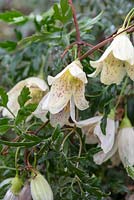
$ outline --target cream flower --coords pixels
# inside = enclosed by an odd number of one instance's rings
[[[30,103],[38,103],[44,95],[48,91],[48,87],[44,80],[41,79],[36,77],[32,77],[25,79],[16,84],[8,93],[7,92],[9,100],[7,105],[8,107],[16,117],[18,111],[20,107],[18,101],[18,97],[20,94],[24,86],[28,87],[30,91],[30,95],[32,98],[27,102]],[[10,117],[8,118],[13,118],[13,117],[9,111],[5,108],[3,108],[2,111],[2,115],[5,116]]]
[[[93,142],[91,140],[90,142],[91,136],[95,143],[96,141],[97,143],[97,138],[99,141],[99,143],[101,147],[105,153],[109,152],[112,148],[114,143],[115,134],[116,130],[116,123],[114,119],[114,112],[112,109],[107,119],[106,131],[106,135],[103,134],[101,128],[100,123],[101,125],[101,120],[103,116],[98,116],[90,118],[85,120],[79,121],[79,122],[75,120],[75,110],[73,104],[71,104],[71,117],[74,122],[75,123],[77,127],[82,128],[82,132],[85,134],[86,138],[86,142],[90,144]],[[90,130],[93,125],[94,127],[93,133],[91,132],[90,131]],[[85,129],[89,131],[85,132]]]
[[[122,80],[126,73],[127,73],[129,77],[133,80],[134,80],[134,48],[128,36],[125,32],[123,32],[114,38],[113,41],[109,47],[108,47],[98,61],[90,61],[91,66],[97,69],[96,70],[94,73],[87,75],[90,77],[94,77],[98,75],[101,71],[101,82],[107,85],[109,85],[113,83],[119,84]],[[122,31],[122,29],[119,29],[118,33]]]
[[[96,164],[101,164],[106,161],[110,158],[112,158],[118,151],[120,159],[125,167],[129,166],[133,166],[134,164],[134,130],[128,118],[125,117],[122,122],[121,125],[120,129],[117,136],[116,135],[115,141],[113,147],[110,151],[106,153],[103,151],[101,151],[94,155],[94,160]]]
[[[52,85],[48,96],[46,101],[44,101],[42,105],[42,109],[50,111],[51,114],[56,114],[63,110],[67,105],[72,97],[73,97],[75,104],[78,109],[83,110],[88,108],[88,103],[86,100],[84,95],[85,91],[85,85],[87,82],[87,80],[85,72],[83,72],[82,67],[82,66],[79,60],[76,60],[70,64],[61,72],[54,77],[48,76],[48,81],[49,85]],[[46,102],[47,100],[47,104]]]

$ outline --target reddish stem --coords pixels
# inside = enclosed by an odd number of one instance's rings
[[[112,41],[116,36],[124,32],[129,32],[129,33],[134,31],[133,28],[134,30],[134,25],[133,25],[129,27],[120,32],[115,35],[113,35],[110,37],[101,42],[96,45],[91,49],[89,50],[83,55],[79,57],[79,60],[81,60],[85,58],[89,55],[93,53],[95,51],[107,44],[107,43]]]
[[[78,23],[76,15],[76,11],[74,6],[72,0],[68,0],[68,2],[72,10],[72,11],[74,22],[75,27],[76,31],[76,38],[77,42],[80,42],[81,41],[80,36],[80,32]],[[78,45],[78,58],[80,55],[81,48],[79,44]]]

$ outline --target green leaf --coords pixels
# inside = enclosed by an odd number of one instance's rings
[[[28,17],[23,15],[20,11],[13,10],[11,11],[7,11],[3,13],[0,13],[0,20],[7,22],[11,24],[24,24],[26,21],[27,23]]]
[[[61,8],[63,14],[67,12],[69,7],[68,0],[60,0],[60,4]]]
[[[27,105],[26,105],[20,108],[20,110],[19,110],[15,120],[15,121],[16,126],[17,124],[21,123],[21,122],[26,120],[28,116],[29,116],[33,113],[31,112],[34,112],[37,106],[37,104],[29,104]]]
[[[0,42],[0,47],[8,51],[11,51],[15,49],[17,45],[17,43],[13,41],[3,41],[5,42]]]
[[[7,131],[10,127],[11,126],[7,123],[9,123],[9,119],[5,118],[0,118],[0,135],[1,135]]]
[[[7,107],[8,100],[8,96],[6,92],[3,88],[0,88],[0,106]]]
[[[30,92],[29,88],[28,88],[25,86],[22,90],[18,98],[18,102],[20,106],[20,107],[24,106],[24,105],[27,101],[31,99]]]
[[[54,4],[53,8],[54,10],[54,18],[60,21],[65,24],[65,23],[69,22],[68,21],[72,16],[72,12],[67,0],[61,0],[60,3],[60,8],[58,4]]]
[[[58,125],[55,129],[53,133],[52,134],[52,141],[55,141],[58,137],[60,133],[60,126]]]
[[[25,136],[23,137],[29,140],[37,142],[41,142],[42,140],[43,139],[35,135],[31,134],[22,134]]]
[[[131,177],[134,181],[134,167],[130,166],[127,166],[126,169],[127,172],[129,177]]]
[[[104,115],[102,119],[101,118],[101,123],[100,124],[101,130],[104,135],[106,135],[106,130],[107,120],[107,116]]]
[[[19,146],[24,147],[31,147],[36,145],[37,144],[39,143],[37,142],[11,142],[3,140],[0,139],[0,143],[3,144],[10,146],[17,147],[21,147]]]

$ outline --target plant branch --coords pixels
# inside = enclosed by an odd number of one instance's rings
[[[124,32],[126,32],[130,33],[134,31],[134,25],[131,26],[116,34],[111,36],[112,37],[109,37],[103,41],[99,43],[89,50],[83,55],[79,57],[79,60],[81,60],[85,58],[89,55],[93,53],[95,51],[107,44],[107,43],[112,41],[115,37]]]
[[[68,2],[71,8],[73,16],[75,28],[76,30],[76,38],[77,42],[80,42],[81,41],[80,36],[80,32],[78,23],[76,15],[76,11],[74,6],[72,0],[68,0]],[[78,56],[80,56],[80,54],[81,48],[79,44],[77,44],[78,46]]]

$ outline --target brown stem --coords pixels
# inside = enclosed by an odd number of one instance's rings
[[[76,31],[76,39],[79,43],[81,41],[80,36],[80,32],[78,23],[76,15],[76,11],[74,6],[72,0],[68,0],[68,2],[72,10],[72,11],[74,22],[75,27]],[[81,48],[79,44],[78,45],[78,56],[80,56],[80,54]]]
[[[115,35],[113,35],[110,37],[101,42],[96,45],[91,49],[89,50],[83,55],[79,57],[79,60],[81,60],[85,58],[89,55],[93,53],[95,51],[107,44],[107,43],[112,41],[116,36],[124,32],[128,32],[129,33],[134,31],[134,25],[133,25],[129,27],[120,32]]]
[[[81,45],[86,46],[93,47],[93,45],[84,41],[76,42],[78,41],[74,42],[68,46],[66,48],[63,53],[62,52],[61,58],[63,58],[69,50],[70,49],[75,45],[78,44],[76,45]],[[103,50],[99,49],[98,50],[98,51],[103,52]]]
[[[48,120],[40,127],[38,127],[40,128],[36,130],[34,134],[37,135],[35,134],[39,134],[37,133],[41,131],[39,130],[42,130],[49,122],[49,120]]]

